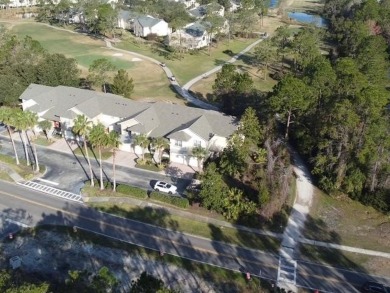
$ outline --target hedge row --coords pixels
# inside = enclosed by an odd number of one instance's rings
[[[158,192],[153,192],[155,191],[151,192],[149,196],[150,198],[151,199],[163,202],[182,208],[187,208],[189,207],[189,203],[188,199],[170,195],[168,195]]]
[[[119,184],[116,189],[117,192],[120,193],[134,197],[140,198],[141,199],[145,199],[147,196],[147,191],[143,189],[127,185],[123,184]]]

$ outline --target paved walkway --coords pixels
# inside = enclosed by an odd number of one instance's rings
[[[294,162],[293,164],[294,172],[297,178],[296,183],[297,189],[295,202],[294,202],[287,225],[284,231],[280,253],[280,257],[278,275],[278,285],[286,289],[297,293],[298,290],[296,286],[296,276],[297,262],[295,258],[295,251],[301,241],[302,228],[304,228],[308,213],[312,203],[313,191],[313,187],[311,181],[311,175],[298,153],[289,146],[289,150]]]

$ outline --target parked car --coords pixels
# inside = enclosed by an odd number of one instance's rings
[[[177,191],[177,187],[169,183],[168,183],[161,181],[157,181],[155,185],[154,186],[154,190],[157,191],[166,193],[171,194],[175,194]]]
[[[362,292],[373,293],[388,293],[388,292],[384,285],[376,282],[371,281],[367,281],[362,287]]]
[[[270,35],[266,32],[262,33],[260,33],[260,37],[264,39],[268,38],[269,36]]]
[[[193,191],[194,192],[199,193],[201,189],[201,183],[203,182],[197,179],[192,179],[191,183],[188,185],[186,189],[189,191]]]
[[[164,63],[160,63],[161,67],[166,67],[166,64]]]
[[[170,78],[171,81],[175,81],[176,80],[174,75],[173,74]]]

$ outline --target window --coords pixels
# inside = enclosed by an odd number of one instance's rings
[[[201,141],[199,140],[194,140],[194,147],[201,147]]]
[[[182,146],[182,141],[180,141],[176,140],[175,142],[175,146],[183,147]]]

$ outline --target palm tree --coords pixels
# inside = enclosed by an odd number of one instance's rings
[[[201,172],[203,168],[202,167],[202,162],[204,158],[208,155],[208,151],[204,148],[200,146],[199,146],[192,148],[192,154],[197,160],[198,166],[198,170]]]
[[[34,143],[35,135],[34,128],[38,123],[38,116],[37,114],[30,111],[25,111],[24,113],[23,111],[26,121],[27,125],[27,129],[25,130],[25,134],[27,139],[31,146],[34,157],[35,163],[35,171],[39,173],[39,166],[38,157],[35,144]],[[29,137],[27,130],[29,130],[34,133],[34,138]]]
[[[166,150],[169,146],[170,145],[168,139],[167,139],[163,137],[156,137],[158,138],[154,138],[152,142],[153,147],[155,148],[158,153],[158,165],[161,166],[162,160],[162,155],[165,148]]]
[[[43,120],[39,122],[38,123],[39,127],[41,128],[45,135],[47,140],[49,140],[48,131],[49,130],[52,128],[52,122],[51,122],[47,120]]]
[[[27,139],[27,135],[26,132],[28,128],[29,130],[29,122],[26,115],[25,116],[25,112],[21,111],[16,111],[15,114],[15,121],[14,125],[16,130],[19,131],[23,146],[24,146],[25,153],[27,164],[27,166],[30,166],[30,160],[27,146],[27,142],[25,138],[24,139],[23,134],[24,132]]]
[[[118,148],[121,143],[119,134],[115,131],[113,130],[108,134],[107,141],[107,145],[111,147],[112,147],[113,155],[113,192],[116,192],[116,175],[115,162],[116,152]]]
[[[98,149],[99,158],[100,174],[100,190],[104,190],[103,177],[103,169],[102,162],[101,149],[106,146],[108,145],[108,140],[104,125],[100,123],[97,123],[99,124],[93,126],[90,132],[89,138],[93,147],[97,147]]]
[[[12,144],[15,155],[16,163],[18,165],[20,164],[14,140],[12,135],[11,128],[15,126],[15,117],[16,109],[14,109],[7,107],[1,107],[0,110],[0,121],[5,124]]]
[[[94,185],[94,178],[93,174],[92,167],[89,156],[87,144],[87,138],[91,129],[92,121],[91,121],[84,115],[78,115],[74,120],[74,127],[73,125],[72,130],[75,134],[79,135],[82,139],[86,157],[88,164],[90,172],[90,176],[91,184],[92,188]]]
[[[145,162],[144,155],[145,148],[147,148],[150,142],[148,137],[144,134],[139,134],[141,135],[136,135],[134,138],[134,146],[138,146],[137,145],[141,147],[142,155],[142,165]]]

